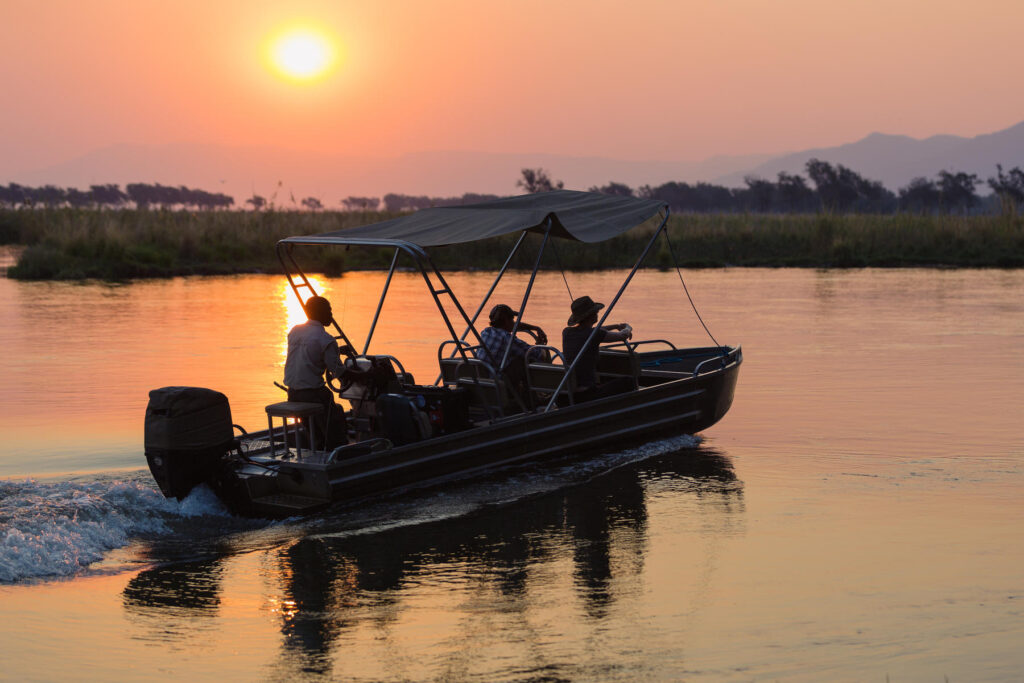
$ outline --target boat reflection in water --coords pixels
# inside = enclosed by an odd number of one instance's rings
[[[649,505],[683,506],[699,529],[696,541],[670,551],[680,556],[680,566],[694,566],[690,588],[705,590],[714,566],[715,545],[743,529],[744,496],[729,459],[707,448],[672,451],[627,465],[566,488],[482,508],[454,518],[386,529],[352,529],[344,513],[296,528],[302,538],[283,539],[244,566],[255,568],[267,613],[273,616],[281,635],[280,657],[270,667],[278,673],[388,675],[376,657],[415,658],[430,630],[450,634],[432,647],[447,650],[441,660],[509,655],[509,643],[517,643],[525,654],[554,641],[544,627],[557,627],[561,639],[599,624],[617,628],[616,600],[642,592],[650,547]],[[207,550],[217,557],[160,565],[137,574],[123,591],[126,612],[163,643],[183,645],[216,616],[238,623],[230,614],[240,602],[228,589],[254,577],[236,577],[237,538],[211,539]],[[153,562],[172,561],[184,547],[148,549]],[[466,638],[451,639],[452,630]]]

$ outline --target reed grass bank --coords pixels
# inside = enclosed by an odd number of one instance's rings
[[[0,210],[0,244],[24,245],[16,266],[8,268],[8,276],[23,279],[124,279],[180,275],[281,271],[272,247],[278,239],[291,235],[320,233],[380,221],[397,215],[377,212],[181,211],[58,209]],[[1017,216],[758,214],[688,214],[671,216],[669,227],[670,242],[680,265],[691,267],[752,266],[846,267],[946,266],[951,267],[1024,267],[1024,218]],[[651,230],[642,228],[594,246],[559,241],[545,259],[545,266],[586,269],[630,266],[648,239]],[[336,274],[345,270],[387,268],[391,257],[390,249],[324,249],[303,247],[300,261],[312,271]],[[430,250],[435,262],[443,269],[498,269],[517,236]],[[673,262],[667,241],[661,240],[645,264],[651,267],[667,267]],[[536,242],[521,251],[514,267],[531,267],[536,254]]]

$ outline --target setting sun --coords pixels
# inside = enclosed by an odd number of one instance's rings
[[[289,79],[299,81],[311,81],[327,75],[337,62],[337,49],[324,33],[309,29],[294,29],[281,34],[270,41],[269,61],[276,72]]]

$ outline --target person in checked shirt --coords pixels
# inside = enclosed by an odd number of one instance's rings
[[[491,309],[489,316],[490,325],[481,331],[480,336],[483,346],[476,353],[477,358],[485,362],[496,371],[500,370],[511,385],[522,397],[526,396],[524,359],[531,345],[520,339],[512,337],[512,331],[515,325],[515,318],[520,314],[505,304],[498,304]],[[540,327],[520,320],[518,329],[535,333],[539,345],[547,345],[547,335]],[[531,356],[531,360],[545,360],[547,354],[535,350],[536,358]],[[503,365],[501,361],[510,343],[510,349]]]

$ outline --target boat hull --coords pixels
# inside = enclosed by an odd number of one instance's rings
[[[500,467],[591,454],[671,435],[695,434],[720,421],[732,404],[742,356],[736,352],[723,368],[544,413],[526,414],[461,432],[325,464],[282,461],[275,463],[275,472],[238,460],[226,462],[215,482],[214,488],[232,510],[240,514],[275,517],[311,512],[335,502],[432,485],[475,476]]]

